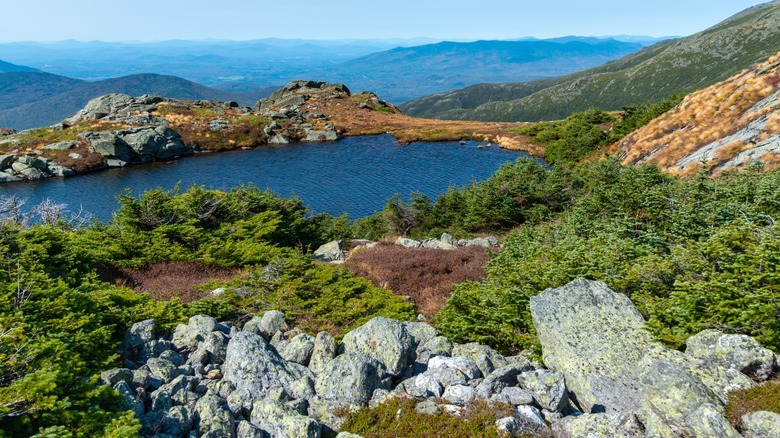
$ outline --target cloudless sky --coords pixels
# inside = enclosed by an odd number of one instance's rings
[[[509,39],[527,36],[550,37],[569,35],[614,35],[685,36],[707,28],[746,8],[764,2],[753,0],[464,0],[222,0],[75,0],[2,0],[1,9],[0,42],[23,41],[57,41],[66,39],[116,41],[144,41],[178,39],[218,39],[247,40],[265,38],[344,39],[367,39],[429,37],[440,39]]]

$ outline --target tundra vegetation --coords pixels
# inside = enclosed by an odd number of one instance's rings
[[[141,426],[109,387],[95,384],[99,372],[122,364],[115,351],[125,330],[134,322],[153,317],[161,329],[170,329],[199,313],[240,324],[259,311],[279,309],[298,327],[310,333],[325,330],[337,337],[377,315],[408,321],[422,311],[453,341],[486,343],[507,354],[540,352],[528,306],[530,297],[579,277],[600,280],[629,297],[648,322],[648,329],[669,347],[682,348],[687,337],[706,328],[751,335],[776,352],[780,347],[780,224],[780,170],[764,170],[758,165],[740,172],[725,172],[714,179],[706,170],[686,179],[668,175],[652,165],[622,166],[617,160],[598,156],[604,146],[677,103],[675,98],[658,104],[628,108],[620,115],[589,111],[558,122],[525,127],[532,139],[548,150],[549,165],[525,158],[505,165],[487,180],[450,190],[434,200],[418,194],[390,199],[382,212],[351,222],[345,217],[309,214],[298,199],[283,199],[248,185],[225,192],[193,187],[183,190],[151,190],[137,198],[119,193],[120,207],[109,223],[83,223],[55,205],[37,211],[37,219],[28,218],[17,199],[5,200],[0,230],[0,436],[136,436]],[[505,246],[497,254],[461,253],[443,261],[428,254],[405,256],[380,244],[380,257],[366,252],[340,268],[313,262],[309,254],[321,244],[335,239],[438,236],[445,231],[459,237],[488,233],[500,234]],[[349,425],[369,435],[392,429],[417,437],[421,422],[394,423],[398,409],[409,409],[400,401],[372,411],[362,411],[347,419]],[[432,425],[427,430],[443,430],[450,436],[493,436],[482,426],[485,407],[477,407],[472,423]],[[745,408],[745,397],[765,401],[761,408],[779,412],[777,384],[734,400],[734,413]],[[452,287],[432,288],[436,280],[410,278],[428,271],[454,278]],[[367,424],[384,427],[370,433]],[[393,259],[395,270],[382,270]]]

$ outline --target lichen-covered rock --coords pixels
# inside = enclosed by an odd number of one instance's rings
[[[605,414],[600,413],[598,414],[585,414],[577,416],[570,416],[564,417],[552,424],[552,432],[557,436],[572,438],[592,438],[599,437],[622,438],[633,438],[620,430]],[[660,435],[647,435],[650,436],[662,436]]]
[[[343,250],[343,242],[340,240],[336,240],[322,245],[313,253],[313,257],[317,260],[328,262],[339,262],[344,261],[346,253]]]
[[[290,329],[289,328],[282,312],[273,310],[265,312],[262,316],[257,316],[257,315],[245,324],[243,330],[246,331],[263,336],[268,340],[278,332],[284,332]]]
[[[309,364],[309,368],[316,374],[321,373],[327,363],[331,361],[336,356],[338,345],[334,337],[326,332],[319,332],[315,338],[314,344],[311,357]]]
[[[179,375],[179,372],[173,363],[165,359],[156,358],[152,358],[147,361],[147,365],[151,373],[155,376],[159,377],[162,381],[166,383],[170,382]]]
[[[537,427],[547,427],[545,420],[540,411],[536,407],[528,405],[520,405],[515,407],[514,412],[514,416],[519,420],[521,424],[534,426]]]
[[[253,404],[251,415],[251,423],[269,434],[271,438],[319,438],[321,435],[321,427],[318,422],[306,416],[301,415],[300,413],[278,401],[270,400],[260,400]]]
[[[109,116],[116,118],[129,115],[135,112],[150,112],[156,109],[156,104],[165,100],[158,96],[145,95],[138,97],[134,97],[124,94],[112,93],[95,98],[89,101],[83,109],[63,122],[70,125],[84,121],[96,120],[105,118]]]
[[[109,386],[113,386],[120,382],[124,382],[129,383],[133,381],[133,371],[127,368],[116,368],[109,370],[105,371],[100,374],[100,379],[102,383]]]
[[[388,373],[394,376],[400,375],[409,363],[414,353],[412,337],[408,333],[403,324],[395,320],[381,317],[375,317],[362,326],[349,332],[344,336],[342,344],[345,352],[351,352],[368,355],[379,361],[385,366]]]
[[[240,421],[236,430],[236,438],[265,438],[266,436],[262,430],[253,425],[248,421]]]
[[[199,426],[198,428],[200,433],[212,433],[219,437],[232,438],[236,437],[235,419],[231,413],[227,408],[225,400],[213,394],[209,393],[198,400],[195,406],[196,417],[199,421]]]
[[[208,362],[213,363],[221,363],[225,361],[227,351],[227,347],[230,337],[219,331],[211,331],[206,335],[201,347],[204,351],[208,352]]]
[[[725,385],[734,383],[718,371],[709,371],[689,357],[653,342],[649,333],[644,328],[644,321],[626,296],[611,291],[605,283],[580,279],[559,288],[549,289],[531,299],[531,314],[542,346],[545,364],[563,374],[572,396],[580,407],[591,412],[607,412],[611,417],[637,414],[650,436],[663,436],[674,431],[684,434],[694,434],[700,430],[719,430],[730,435],[728,423],[723,416],[724,406],[722,391]]]
[[[563,374],[557,371],[543,370],[536,370],[522,373],[518,378],[520,385],[524,388],[529,390],[538,404],[544,409],[557,412],[563,411],[568,406],[568,393],[565,383]]]
[[[442,398],[453,404],[462,406],[475,399],[475,392],[472,387],[464,385],[452,385],[445,388]]]
[[[760,411],[746,414],[742,416],[742,433],[745,438],[780,438],[780,414],[764,411]]]
[[[428,363],[428,372],[443,368],[451,368],[459,370],[461,372],[470,380],[481,377],[482,373],[475,363],[465,357],[448,357],[438,356],[431,359]]]
[[[160,423],[159,430],[160,433],[169,435],[173,437],[186,437],[192,429],[193,419],[193,413],[192,409],[186,406],[174,406],[167,412]]]
[[[310,398],[314,393],[314,387],[313,376],[309,370],[304,367],[288,363],[261,336],[241,330],[228,343],[226,358],[224,366],[224,379],[234,385],[238,391],[243,390],[250,394],[253,401],[269,398],[274,399],[291,399]]]
[[[493,401],[507,403],[511,404],[515,406],[520,405],[531,405],[534,401],[533,394],[528,391],[518,387],[507,387],[502,389],[499,393],[493,395],[490,399]]]
[[[307,334],[301,334],[294,337],[279,350],[279,353],[285,360],[303,365],[308,367],[314,348],[315,342],[315,338]]]
[[[487,376],[496,369],[509,365],[506,359],[500,353],[488,346],[476,343],[470,343],[466,344],[455,344],[450,355],[455,356],[460,356],[467,357],[479,367],[482,374]]]
[[[338,401],[347,404],[366,406],[372,395],[376,389],[388,389],[383,380],[384,374],[384,366],[375,359],[367,355],[352,353],[345,353],[330,361],[318,375],[315,387],[318,395],[325,399]]]
[[[89,142],[91,151],[107,158],[120,160],[124,162],[128,162],[132,161],[134,157],[134,153],[127,143],[112,132],[108,131],[103,131],[99,132],[87,132],[81,135],[86,140]]]
[[[757,381],[766,381],[772,373],[775,365],[774,352],[763,347],[754,339],[747,335],[725,334],[717,330],[705,330],[689,338],[686,343],[686,355],[708,362],[712,362],[723,367],[737,370]]]
[[[489,399],[493,395],[501,392],[506,388],[517,386],[517,376],[522,372],[526,370],[526,368],[519,368],[512,366],[505,366],[492,371],[476,388],[476,396],[481,399]]]
[[[330,430],[335,431],[339,431],[346,418],[341,416],[336,413],[341,413],[344,408],[358,409],[358,406],[354,405],[345,404],[339,401],[324,399],[318,396],[316,396],[309,400],[308,411],[308,416],[312,418],[322,425],[323,435]]]

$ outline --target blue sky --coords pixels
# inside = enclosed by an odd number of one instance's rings
[[[538,1],[508,0],[384,0],[299,0],[295,1],[233,0],[134,0],[126,1],[104,0],[4,0],[2,8],[3,24],[0,28],[0,42],[21,41],[57,41],[66,39],[116,41],[143,41],[177,39],[219,39],[248,40],[272,37],[315,39],[368,39],[430,37],[440,39],[509,39],[527,36],[550,37],[569,35],[688,35],[704,29],[746,8],[764,2],[743,0],[554,0]]]

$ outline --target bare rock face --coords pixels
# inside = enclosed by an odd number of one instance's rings
[[[151,112],[156,108],[156,104],[166,100],[160,96],[146,95],[135,97],[123,94],[114,93],[98,97],[89,101],[85,107],[77,113],[63,122],[71,125],[79,122],[102,119],[108,117],[116,118],[129,116],[134,113],[143,112]]]
[[[723,368],[704,369],[692,358],[654,343],[644,327],[644,320],[626,296],[612,291],[605,283],[580,279],[561,287],[547,290],[531,299],[531,310],[533,321],[543,347],[543,358],[547,366],[563,374],[572,398],[585,412],[603,412],[619,423],[635,417],[643,424],[650,436],[714,436],[739,436],[724,416],[726,387],[748,387],[753,384],[745,375],[740,378],[727,374]]]

